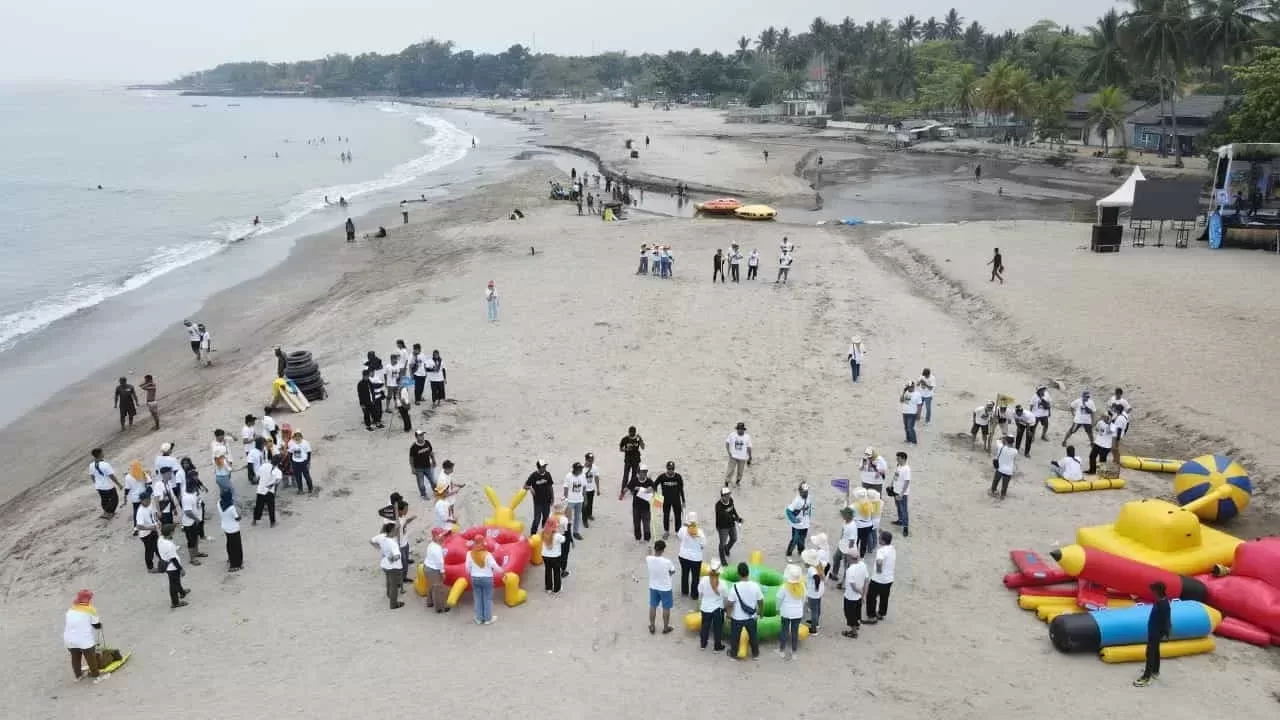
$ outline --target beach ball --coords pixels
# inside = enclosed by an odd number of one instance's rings
[[[1177,503],[1195,514],[1204,521],[1228,521],[1246,509],[1249,504],[1253,490],[1251,482],[1244,468],[1226,456],[1214,454],[1201,456],[1185,462],[1174,476],[1174,487]]]

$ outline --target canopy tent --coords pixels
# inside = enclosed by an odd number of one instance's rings
[[[1097,201],[1096,205],[1101,208],[1112,208],[1133,207],[1136,183],[1146,179],[1139,167],[1135,165],[1132,172],[1123,184],[1111,194]]]

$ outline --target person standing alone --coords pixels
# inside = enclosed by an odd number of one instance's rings
[[[669,559],[663,557],[666,547],[666,542],[659,540],[653,544],[653,553],[645,559],[648,573],[648,627],[650,634],[656,634],[656,618],[657,610],[661,605],[663,621],[663,634],[670,634],[673,630],[670,621],[670,612],[674,602],[672,577],[677,571]]]
[[[737,283],[740,281],[740,267],[743,256],[737,243],[733,243],[728,256],[728,260],[730,268],[730,275],[732,282]]]
[[[986,264],[992,266],[992,271],[989,283],[998,280],[1002,284],[1004,284],[1003,274],[1004,268],[1002,255],[998,247],[993,250],[993,258]]]
[[[619,442],[619,450],[624,456],[624,464],[619,499],[622,500],[641,463],[641,454],[645,447],[644,439],[638,434],[636,426],[629,426],[627,433]]]
[[[807,482],[801,482],[797,488],[797,495],[785,509],[785,514],[791,530],[789,543],[785,552],[785,556],[789,561],[792,557],[793,547],[798,554],[804,550],[807,537],[811,524],[811,519],[813,506],[809,496],[809,487]]]
[[[157,391],[157,386],[152,375],[146,374],[143,381],[139,387],[143,390],[146,404],[150,415],[153,421],[153,430],[160,430],[160,425],[158,412]]]
[[[915,382],[910,382],[905,385],[900,397],[900,403],[905,435],[905,442],[909,444],[918,444],[917,439],[916,426],[922,412],[923,400],[921,393],[917,388]]]
[[[1002,438],[992,461],[994,469],[993,478],[989,494],[994,497],[999,493],[999,498],[1004,499],[1007,495],[1008,486],[1015,469],[1015,463],[1018,453],[1013,444],[1014,438],[1006,435]]]
[[[894,580],[896,564],[896,549],[892,545],[893,535],[887,531],[881,531],[879,538],[879,545],[875,552],[867,593],[867,622],[872,623],[884,620],[887,614],[890,592]]]
[[[713,285],[715,282],[718,277],[720,281],[723,285],[725,283],[724,264],[724,257],[721,249],[717,248],[717,249],[713,257]]]
[[[898,452],[896,456],[897,464],[890,490],[894,501],[897,518],[893,523],[902,527],[904,537],[909,535],[909,496],[911,481],[911,467],[907,464],[908,456],[906,452]]]
[[[748,266],[748,280],[757,280],[760,258],[758,250],[754,250],[749,254],[747,262]]]
[[[737,526],[743,522],[737,511],[733,501],[730,489],[727,484],[721,488],[720,498],[715,507],[715,523],[719,537],[718,550],[719,559],[721,564],[727,564],[731,551],[737,540]]]
[[[736,487],[740,487],[745,468],[751,464],[752,458],[752,445],[750,436],[746,432],[745,422],[738,422],[733,433],[726,438],[725,446],[728,457],[727,469],[724,480],[726,484],[733,478]]]
[[[1160,644],[1169,638],[1171,633],[1171,609],[1166,587],[1163,582],[1156,582],[1148,586],[1155,599],[1152,605],[1148,619],[1146,651],[1146,661],[1142,675],[1132,683],[1136,687],[1145,687],[1159,677],[1160,665]]]

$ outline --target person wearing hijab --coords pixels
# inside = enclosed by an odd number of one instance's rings
[[[95,648],[97,632],[101,630],[102,624],[97,612],[92,603],[94,595],[91,590],[83,589],[76,594],[72,605],[65,615],[64,630],[64,644],[69,652],[75,680],[79,681],[83,678],[82,661],[88,666],[89,677],[93,678],[95,684],[107,678],[110,673],[100,673],[100,661]]]
[[[474,539],[470,542],[465,564],[472,590],[475,607],[475,624],[480,625],[490,625],[497,620],[492,611],[495,578],[501,575],[502,571],[485,545],[483,539]]]
[[[124,480],[124,488],[127,500],[133,508],[127,519],[132,523],[137,514],[138,508],[141,504],[142,496],[149,487],[152,481],[150,477],[143,468],[141,461],[135,459],[131,463]],[[137,531],[135,528],[132,534],[137,535]]]
[[[776,596],[781,623],[781,632],[779,638],[779,655],[790,661],[794,652],[798,650],[799,628],[803,618],[806,592],[803,571],[799,565],[787,564],[783,574],[784,582],[782,587],[778,588]]]
[[[859,382],[862,364],[865,353],[861,336],[855,335],[851,337],[848,353],[848,359],[851,367],[852,381],[855,383]]]
[[[714,641],[713,649],[718,652],[725,651],[723,634],[724,630],[724,612],[726,585],[720,581],[722,566],[720,560],[712,558],[708,566],[708,574],[700,578],[697,590],[701,620],[699,633],[700,649],[706,650],[709,636]]]
[[[497,322],[500,304],[494,281],[490,280],[487,285],[485,297],[488,318],[489,322]]]
[[[229,572],[237,572],[243,569],[243,554],[239,521],[241,517],[230,493],[221,493],[219,501],[220,517],[220,524],[225,536]]]

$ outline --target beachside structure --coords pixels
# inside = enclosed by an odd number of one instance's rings
[[[805,80],[801,88],[787,92],[782,99],[783,114],[790,117],[826,116],[830,96],[825,59],[822,54],[817,54],[810,61],[806,69]]]
[[[1079,140],[1084,146],[1120,146],[1124,144],[1118,134],[1124,131],[1123,127],[1118,129],[1101,127],[1089,121],[1089,104],[1098,93],[1078,93],[1073,99],[1072,106],[1066,111],[1067,123],[1066,138]],[[1125,104],[1123,112],[1126,121],[1138,111],[1151,105],[1148,101],[1131,99]]]
[[[1194,95],[1177,100],[1176,106],[1177,128],[1177,142],[1183,155],[1193,154],[1195,140],[1205,132],[1212,117],[1225,106],[1226,97],[1221,95]],[[1168,105],[1162,110],[1158,103],[1136,111],[1125,124],[1129,128],[1130,147],[1155,152],[1165,149],[1171,153],[1173,148],[1173,116]],[[1164,121],[1162,138],[1162,116]]]

